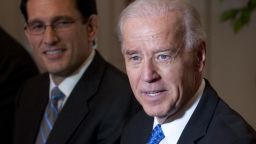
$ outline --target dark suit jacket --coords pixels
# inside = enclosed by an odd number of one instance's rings
[[[228,106],[224,101],[219,98],[217,94],[206,80],[206,86],[203,93],[202,97],[198,105],[181,135],[178,141],[178,144],[256,144],[256,134],[254,130],[248,125],[242,117]],[[123,134],[122,139],[122,144],[145,144],[150,136],[153,124],[153,118],[148,116],[142,111],[141,111],[130,121]]]
[[[0,137],[1,141],[3,141],[8,144],[12,143],[12,136],[14,110],[15,104],[14,106],[15,97],[19,89],[24,81],[37,74],[38,72],[37,68],[33,60],[24,48],[14,39],[10,35],[0,28],[0,116],[1,114],[0,123]]]
[[[74,88],[69,98],[66,102],[56,121],[52,130],[48,138],[47,144],[108,144],[119,143],[121,132],[124,125],[131,115],[138,111],[138,104],[134,98],[126,76],[118,70],[109,64],[97,53],[96,54],[91,64],[85,72]],[[27,83],[21,92],[17,105],[16,125],[15,136],[15,144],[32,144],[35,142],[39,129],[41,120],[48,101],[49,85],[49,77],[47,73]]]

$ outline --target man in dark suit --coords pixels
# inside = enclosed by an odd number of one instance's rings
[[[128,119],[137,111],[138,105],[132,94],[127,77],[121,72],[105,61],[93,47],[94,42],[97,30],[97,15],[96,4],[94,0],[22,0],[21,5],[21,9],[26,21],[25,33],[31,46],[33,55],[39,60],[48,73],[43,74],[26,83],[19,95],[17,102],[17,108],[15,128],[15,144],[32,144],[36,143],[59,144],[110,144],[119,143],[120,137],[123,127]]]
[[[19,89],[23,83],[25,81],[38,73],[37,68],[33,60],[26,50],[14,39],[0,27],[0,44],[1,46],[0,53],[0,99],[1,97],[0,104],[0,111],[1,117],[0,121],[1,139],[2,140],[7,143],[11,143],[12,139],[12,132],[14,120],[14,110],[15,98]]]
[[[186,2],[179,0],[137,0],[131,4],[122,12],[119,23],[119,35],[122,46],[122,52],[125,59],[126,69],[131,86],[136,98],[142,106],[144,110],[135,115],[127,125],[122,136],[121,144],[177,144],[192,144],[196,143],[201,144],[256,144],[256,132],[246,122],[240,115],[233,110],[222,100],[218,96],[207,80],[203,78],[203,74],[206,57],[206,42],[205,34],[200,21],[200,17],[196,9]]]

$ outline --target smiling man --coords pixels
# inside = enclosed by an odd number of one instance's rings
[[[197,11],[189,4],[181,0],[137,0],[132,3],[122,12],[119,22],[119,36],[121,43],[123,55],[125,59],[126,68],[130,83],[136,98],[142,106],[144,110],[139,113],[130,121],[123,134],[121,144],[128,144],[191,144],[195,143],[202,144],[223,144],[256,143],[256,133],[245,121],[222,100],[218,96],[207,80],[203,78],[206,56],[206,41],[205,34],[200,21],[200,17]]]
[[[138,105],[134,99],[126,76],[103,59],[100,55],[93,47],[94,42],[98,28],[96,4],[95,0],[21,0],[21,10],[26,22],[25,33],[28,39],[33,54],[40,64],[47,72],[27,82],[18,95],[15,126],[15,144],[90,144],[110,144],[119,143],[121,133],[124,125],[131,115],[137,111]]]

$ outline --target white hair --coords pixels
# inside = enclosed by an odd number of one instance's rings
[[[197,10],[190,4],[189,3],[182,0],[135,0],[135,1],[125,8],[122,12],[119,19],[118,28],[118,36],[121,43],[123,39],[122,36],[123,24],[127,18],[136,17],[152,16],[156,15],[157,16],[166,15],[173,11],[178,12],[181,14],[181,18],[183,23],[184,31],[183,38],[185,43],[185,47],[191,49],[189,48],[194,48],[198,46],[202,41],[206,41],[206,37],[204,29],[203,29],[199,14]]]

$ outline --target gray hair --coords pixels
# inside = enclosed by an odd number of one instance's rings
[[[137,17],[141,17],[155,15],[159,16],[168,14],[169,13],[175,11],[180,13],[184,28],[184,32],[183,37],[185,43],[185,47],[191,49],[189,48],[194,48],[198,46],[202,41],[206,41],[206,37],[204,29],[203,29],[199,14],[197,10],[190,4],[182,0],[136,0],[124,9],[121,14],[119,19],[118,28],[118,36],[120,41],[122,42],[123,38],[122,37],[123,24],[127,18]]]

